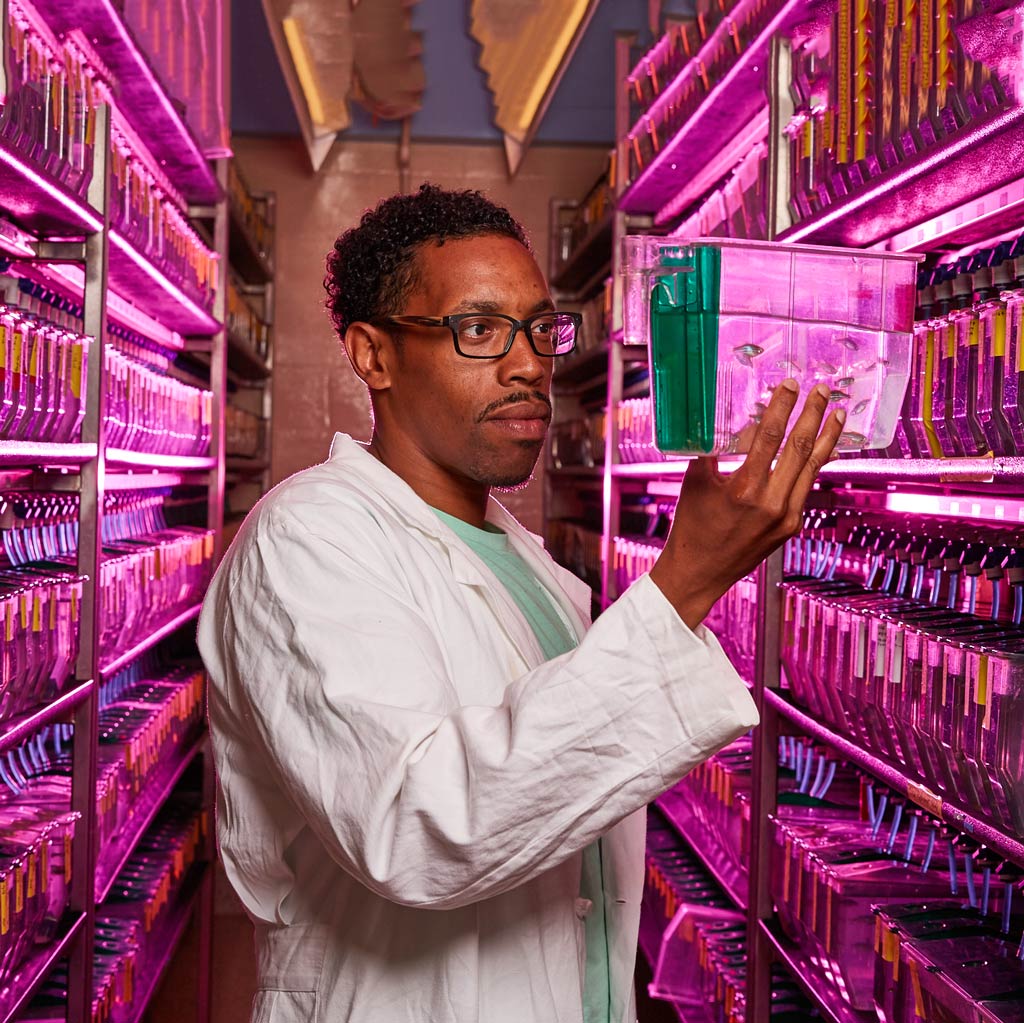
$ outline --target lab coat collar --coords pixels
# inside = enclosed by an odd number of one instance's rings
[[[417,530],[441,545],[447,553],[454,577],[459,584],[485,589],[492,597],[495,593],[494,576],[482,562],[433,511],[406,482],[367,451],[365,446],[344,433],[335,433],[328,461],[344,465],[347,476],[361,479],[388,501],[389,508],[401,518],[409,528]],[[590,620],[590,588],[570,572],[542,555],[543,540],[525,529],[493,496],[489,499],[486,520],[506,532],[515,550],[527,563],[555,598],[578,639],[582,639]],[[511,638],[529,664],[537,664],[543,659],[532,630],[520,611],[502,587],[497,592],[504,622]]]

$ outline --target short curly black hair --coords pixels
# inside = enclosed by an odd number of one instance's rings
[[[399,313],[403,300],[416,282],[415,251],[424,242],[488,235],[509,236],[530,249],[529,241],[522,227],[506,209],[475,190],[449,191],[425,182],[416,193],[392,196],[364,213],[358,226],[340,234],[327,258],[324,285],[327,292],[326,304],[338,336],[343,338],[350,324]]]

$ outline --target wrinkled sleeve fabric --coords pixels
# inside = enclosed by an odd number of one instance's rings
[[[756,723],[757,713],[749,695],[711,634],[690,632],[650,578],[642,578],[594,624],[577,649],[527,672],[507,686],[500,706],[459,706],[448,670],[445,643],[472,642],[472,636],[438,636],[397,574],[386,570],[389,555],[383,538],[374,548],[373,530],[354,530],[343,540],[316,534],[299,520],[267,515],[231,567],[228,586],[220,587],[200,629],[201,646],[216,645],[214,686],[226,687],[233,712],[246,720],[250,740],[261,746],[278,783],[337,863],[371,890],[398,904],[443,909],[471,904],[520,885],[564,860],[670,786],[698,763]]]

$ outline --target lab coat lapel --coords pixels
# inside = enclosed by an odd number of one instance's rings
[[[343,464],[346,473],[361,477],[388,499],[389,506],[403,517],[407,526],[426,536],[446,552],[455,580],[461,585],[477,590],[491,609],[507,637],[529,669],[543,663],[544,655],[529,624],[505,588],[485,565],[433,512],[408,484],[366,451],[365,446],[338,432],[331,443],[330,461]],[[580,639],[589,625],[589,615],[578,606],[582,586],[586,592],[586,607],[589,607],[589,588],[565,571],[568,580],[555,575],[550,559],[544,557],[538,540],[530,534],[492,497],[488,511],[488,518],[508,533],[515,548],[537,574],[558,602]],[[566,600],[565,592],[572,587],[571,600]]]
[[[452,533],[450,538],[435,533],[436,540],[443,545],[448,554],[454,577],[459,584],[476,590],[491,609],[500,626],[527,666],[531,668],[540,665],[545,658],[532,629],[506,589],[481,560]]]

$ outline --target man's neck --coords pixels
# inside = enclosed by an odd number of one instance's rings
[[[485,485],[451,476],[416,450],[409,450],[403,445],[390,444],[375,431],[367,448],[368,452],[410,486],[416,494],[430,506],[462,520],[478,528],[484,528],[490,488]]]

